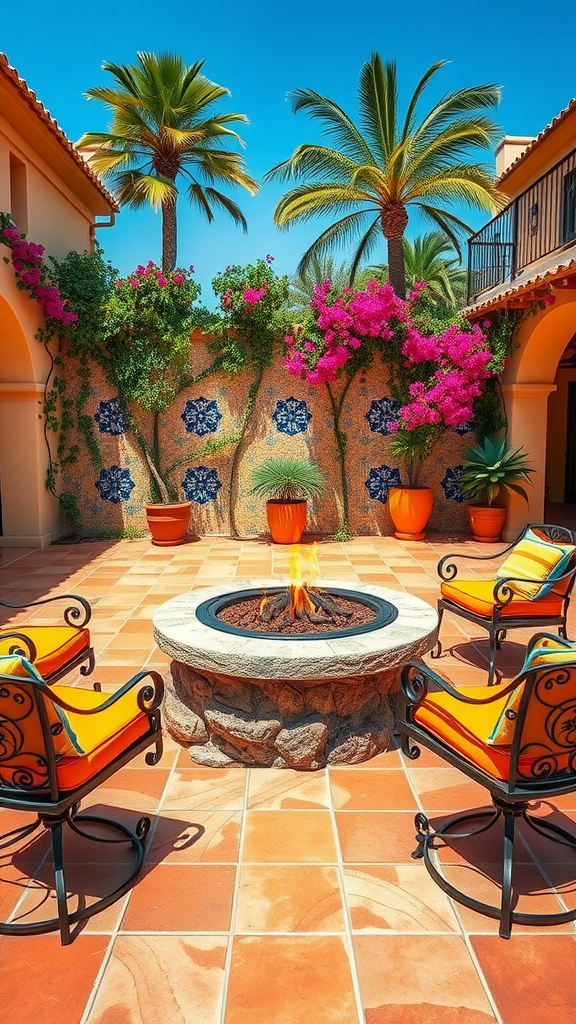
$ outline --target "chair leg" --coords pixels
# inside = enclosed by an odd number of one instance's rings
[[[65,881],[62,838],[62,822],[58,822],[50,828],[54,863],[54,870],[55,888],[57,900],[58,918],[61,942],[62,946],[70,944],[70,924],[67,903],[67,895]]]
[[[494,629],[490,629],[489,634],[490,653],[489,662],[489,668],[487,685],[490,686],[494,683],[495,670],[496,652],[498,640],[498,630]]]
[[[512,879],[515,821],[515,814],[512,808],[505,808],[503,812],[504,822],[502,893],[499,935],[504,938],[510,938],[512,922]]]
[[[444,607],[438,603],[437,611],[438,613],[438,625],[437,640],[435,645],[430,653],[430,656],[435,659],[440,658],[442,651],[442,645],[439,638],[440,630],[444,612]]]

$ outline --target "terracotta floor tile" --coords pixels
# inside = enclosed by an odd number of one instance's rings
[[[495,1020],[490,1005],[463,939],[455,935],[435,935],[432,941],[429,936],[411,935],[354,935],[353,943],[360,983],[360,988],[367,1024],[475,1024],[489,1024]]]
[[[110,816],[114,817],[114,808],[128,808],[134,811],[143,811],[154,812],[158,809],[169,775],[169,769],[160,765],[143,769],[122,768],[82,801],[82,809],[86,810],[96,804],[110,806]]]
[[[140,877],[132,892],[122,924],[122,931],[217,932],[223,932],[229,929],[235,873],[235,866],[202,864],[203,865],[153,864]]]
[[[399,746],[396,746],[398,737],[393,737],[391,746],[386,750],[367,760],[353,765],[331,765],[329,768],[330,775],[335,775],[341,771],[360,771],[373,770],[377,768],[385,768],[396,769],[401,766],[401,762]]]
[[[87,1024],[158,1024],[162,1021],[166,1024],[216,1024],[219,1019],[224,981],[225,940],[215,936],[181,937],[154,935],[138,936],[120,935],[116,941]]]
[[[552,934],[541,936],[513,934],[510,940],[505,941],[495,936],[472,936],[471,942],[499,1011],[505,1024],[526,1024],[528,1017],[539,1024],[572,1024],[575,1018],[576,992],[576,940],[570,936]]]
[[[202,810],[193,812],[163,812],[157,823],[147,854],[148,863],[162,862],[167,863],[237,863],[241,818],[240,812]]]
[[[241,937],[234,940],[225,1019],[225,1024],[306,1024],[313,1020],[325,1024],[358,1024],[350,966],[343,939],[335,936],[289,936]]]
[[[130,865],[107,861],[103,863],[65,863],[66,890],[69,895],[68,906],[69,914],[82,907],[90,907],[99,899],[111,892],[114,888],[121,885],[130,872]],[[33,873],[33,877],[14,918],[16,922],[29,923],[58,917],[53,871],[51,863],[46,862],[42,868]],[[111,933],[118,924],[127,899],[123,896],[120,900],[96,914],[85,922],[72,926],[72,933],[85,932]]]
[[[491,802],[487,790],[478,784],[470,780],[456,768],[423,768],[413,767],[417,762],[411,762],[407,768],[411,782],[426,812],[439,811],[448,811],[455,812],[480,807],[489,807]]]
[[[393,812],[346,811],[336,813],[337,826],[343,861],[348,864],[355,863],[409,863],[411,852],[415,847],[414,834],[414,812]]]
[[[79,935],[71,945],[62,948],[58,933],[24,937],[0,936],[0,1002],[6,1020],[13,1024],[28,1024],[39,1019],[45,1024],[78,1024],[104,958],[110,939],[107,935]]]
[[[243,865],[240,870],[240,885],[234,932],[325,932],[344,931],[344,919],[339,878],[336,867],[312,864],[282,865]]]
[[[423,875],[418,864],[402,864],[398,865],[361,865],[344,869],[346,895],[353,931],[364,932],[385,931],[436,932],[454,932],[459,928],[448,898],[426,872]]]
[[[336,851],[330,814],[326,811],[311,811],[285,810],[283,811],[247,811],[243,855],[243,862],[272,863],[284,863],[299,862],[332,864],[337,862]]]
[[[326,770],[310,773],[287,769],[280,770],[276,769],[256,768],[250,770],[247,808],[271,809],[292,808],[308,809],[329,807],[328,783]]]
[[[330,775],[330,782],[334,807],[341,810],[417,810],[417,804],[403,770],[366,770],[362,772],[344,769]]]
[[[194,809],[227,810],[239,810],[243,808],[247,778],[246,770],[242,767],[226,769],[212,769],[198,767],[190,769],[177,769],[171,777],[162,808],[169,810]]]

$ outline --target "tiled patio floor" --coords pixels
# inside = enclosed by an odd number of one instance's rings
[[[5,1024],[322,1024],[481,1024],[495,1020],[509,1024],[573,1024],[576,1020],[576,931],[573,925],[543,930],[515,927],[511,941],[498,939],[495,922],[455,905],[430,881],[422,863],[411,860],[416,809],[435,815],[487,803],[484,791],[427,754],[408,764],[395,749],[361,765],[303,774],[283,769],[199,768],[169,738],[161,764],[153,769],[136,760],[97,791],[89,804],[119,809],[119,818],[133,822],[144,810],[154,818],[146,869],[130,895],[91,920],[70,946],[62,949],[57,934],[0,939],[0,1005]],[[78,592],[92,601],[97,667],[92,678],[112,690],[145,665],[164,671],[168,660],[154,645],[150,621],[157,605],[189,588],[285,574],[287,549],[262,543],[208,538],[178,548],[157,550],[146,541],[97,542],[32,551],[0,550],[0,597],[7,601],[33,600],[58,592]],[[440,556],[465,544],[442,538],[408,545],[388,537],[319,544],[322,576],[344,582],[368,581],[411,592],[434,604],[438,592],[435,567]],[[37,841],[0,860],[0,912],[8,915],[21,895],[26,878],[34,880],[22,906],[31,915],[53,903],[43,845]],[[554,863],[539,865],[537,851],[526,848],[519,874],[520,906],[544,909],[555,903],[541,874],[546,870],[570,905],[576,898],[576,865],[564,863],[560,846]],[[482,682],[488,641],[463,621],[446,617],[442,640],[453,650],[433,666],[455,680]],[[69,881],[89,896],[117,869],[112,861],[103,867],[82,862],[75,847],[69,859],[79,861]],[[504,646],[498,663],[508,678],[520,664],[523,636],[517,633]],[[482,850],[481,899],[492,893],[496,854],[486,842]],[[445,850],[450,876],[459,881],[471,873],[464,854]],[[557,800],[558,817],[576,822],[576,795]],[[0,810],[0,833],[13,826],[14,816]],[[45,609],[38,609],[34,620],[51,621]]]

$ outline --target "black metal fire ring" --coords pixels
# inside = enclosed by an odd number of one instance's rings
[[[251,598],[267,595],[273,596],[285,592],[287,587],[273,587],[271,588],[252,588],[225,594],[210,598],[199,605],[196,610],[196,616],[201,623],[218,630],[235,635],[262,639],[283,640],[314,640],[343,638],[374,631],[392,623],[398,617],[398,610],[395,605],[377,596],[344,589],[322,587],[322,591],[334,597],[342,597],[368,607],[376,613],[376,617],[368,623],[321,632],[297,634],[275,633],[264,630],[247,630],[221,621],[217,614],[225,608]]]

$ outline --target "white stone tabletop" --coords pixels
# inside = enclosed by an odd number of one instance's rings
[[[396,606],[399,615],[393,622],[368,632],[347,637],[298,639],[285,636],[278,638],[234,635],[202,623],[196,616],[197,606],[210,599],[245,589],[266,589],[282,586],[283,581],[278,579],[258,579],[194,590],[172,598],[158,608],[153,619],[154,637],[161,650],[175,660],[199,669],[256,679],[276,679],[284,677],[293,679],[336,678],[348,675],[366,675],[400,666],[432,649],[436,641],[438,622],[437,611],[424,601],[410,594],[369,584],[341,582],[340,586],[332,580],[318,581],[316,585],[334,591],[345,589],[379,597]]]

